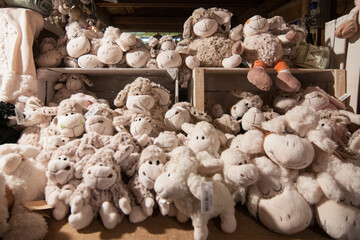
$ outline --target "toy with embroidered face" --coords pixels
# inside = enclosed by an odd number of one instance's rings
[[[0,146],[0,179],[1,189],[0,194],[1,198],[0,217],[0,237],[3,239],[20,239],[24,237],[34,240],[44,238],[48,229],[46,221],[42,215],[28,210],[24,205],[27,202],[41,200],[43,197],[44,189],[46,185],[46,181],[45,170],[36,166],[34,158],[38,155],[40,150],[34,146],[14,144],[4,144]],[[8,200],[5,195],[5,185],[7,189],[10,197]]]
[[[36,60],[36,64],[40,67],[56,67],[60,65],[62,61],[63,58],[61,54],[57,48],[57,41],[53,38],[44,38],[41,43],[40,46],[40,54],[37,58]]]
[[[207,114],[205,112],[201,111],[198,110],[189,103],[187,102],[178,102],[173,105],[171,109],[168,110],[165,114],[164,121],[167,128],[172,131],[180,131],[181,129],[181,125],[184,123],[195,123],[200,121],[204,121],[211,122],[211,117]]]
[[[109,105],[104,103],[96,103],[92,104],[88,111],[84,116],[86,117],[85,128],[86,133],[92,132],[96,132],[100,134],[107,135],[113,135],[114,133],[113,118],[117,116],[117,113],[111,109]]]
[[[145,220],[147,217],[152,215],[155,204],[156,196],[153,190],[155,181],[160,174],[166,162],[167,162],[165,152],[160,148],[154,145],[152,145],[147,147],[142,151],[139,162],[137,168],[137,173],[129,180],[128,187],[131,192],[132,202],[132,211],[129,216],[130,222],[139,222]]]
[[[57,149],[52,156],[47,166],[46,175],[48,179],[47,184],[45,188],[45,200],[49,205],[54,207],[52,214],[56,220],[60,220],[64,218],[69,211],[69,202],[72,195],[76,187],[81,181],[74,179],[75,175],[74,173],[75,169],[76,155],[75,155],[78,145],[73,143],[61,146]]]
[[[165,166],[162,174],[155,180],[155,190],[158,196],[168,201],[173,201],[177,209],[183,214],[191,218],[194,229],[194,239],[206,239],[208,235],[208,231],[207,224],[210,219],[219,216],[221,217],[221,230],[227,233],[235,231],[237,223],[236,224],[234,204],[235,204],[228,189],[220,182],[197,175],[198,163],[194,152],[187,146],[183,146],[177,148],[172,151],[170,160]],[[202,184],[206,181],[212,183],[213,196],[212,209],[212,213],[202,213],[201,200]],[[210,209],[205,209],[205,211]]]
[[[45,167],[43,168],[47,168],[48,163],[58,148],[64,145],[71,140],[68,138],[57,135],[52,135],[50,136],[44,136],[40,138],[40,144],[42,147],[40,154],[35,159]]]
[[[312,87],[311,85],[310,87],[308,87],[302,92],[300,102],[299,104],[303,106],[311,106],[317,110],[325,109],[338,110],[340,109],[343,110],[345,109],[345,106],[341,101],[327,93],[323,90],[317,86]]]
[[[244,26],[243,32],[244,36],[244,44],[243,42],[244,51],[243,56],[246,61],[253,66],[248,73],[247,77],[250,83],[254,84],[258,88],[263,91],[268,91],[272,84],[272,80],[265,70],[267,66],[274,66],[278,73],[274,83],[278,86],[277,87],[285,91],[296,92],[300,89],[301,84],[291,73],[288,66],[282,58],[283,56],[283,51],[280,39],[269,32],[269,25],[268,20],[258,15],[255,15],[248,20]],[[286,34],[282,41],[287,41],[291,42],[295,35],[295,31],[291,31]]]
[[[66,26],[66,33],[68,38],[68,42],[67,43],[66,48],[68,55],[69,56],[73,58],[77,58],[89,52],[91,47],[91,45],[89,39],[89,34],[88,36],[89,31],[84,28],[79,22],[75,21]]]
[[[93,82],[84,75],[80,74],[68,74],[64,73],[59,76],[57,84],[55,84],[54,88],[56,91],[51,104],[55,105],[60,103],[62,100],[67,99],[71,97],[71,95],[78,93],[83,93],[95,97],[96,95],[90,91],[87,90],[86,87],[87,86],[91,87],[94,86]]]
[[[105,29],[104,35],[101,41],[101,45],[97,52],[97,56],[100,61],[105,64],[115,64],[121,61],[123,57],[123,52],[129,50],[129,47],[134,45],[136,42],[135,36],[128,33],[121,33],[120,29],[110,26]]]
[[[176,47],[176,44],[172,37],[168,35],[165,35],[159,40],[160,48],[156,58],[157,66],[160,68],[176,68],[181,66],[182,64],[182,57],[179,53],[175,51]]]
[[[186,123],[182,124],[182,128],[185,133],[187,133],[187,141],[186,145],[188,146],[196,153],[197,159],[199,162],[199,166],[198,173],[206,175],[212,175],[218,172],[222,169],[223,165],[219,155],[220,147],[226,145],[227,141],[225,134],[218,130],[211,124],[204,121],[202,121],[195,124]]]
[[[133,68],[141,68],[145,66],[149,60],[150,58],[150,53],[148,48],[141,38],[137,37],[136,39],[136,43],[130,50],[126,52],[126,57],[125,55],[127,65]]]
[[[220,158],[223,160],[223,172],[224,182],[229,190],[233,197],[235,202],[240,202],[245,205],[246,199],[247,187],[254,184],[258,180],[259,174],[257,167],[252,163],[246,155],[235,148],[230,148],[223,151]]]
[[[59,105],[57,115],[52,121],[57,126],[57,130],[62,136],[72,138],[81,136],[85,130],[85,118],[83,114],[83,110],[81,106],[72,100],[68,99],[64,99]]]
[[[129,214],[131,210],[130,202],[127,191],[120,175],[120,167],[115,158],[114,151],[106,148],[101,148],[87,161],[83,169],[83,180],[77,187],[70,201],[71,213],[68,219],[71,226],[78,230],[89,225],[94,217],[98,214],[100,215],[102,222],[107,229],[113,229],[122,220],[122,213]]]
[[[191,69],[201,66],[214,67],[220,67],[231,68],[236,67],[241,64],[242,59],[240,56],[242,49],[240,42],[235,46],[235,42],[241,39],[242,24],[240,25],[230,31],[230,24],[232,13],[225,9],[215,8],[206,9],[198,7],[186,21],[184,24],[183,35],[183,40],[178,43],[177,51],[180,53],[189,55],[185,61],[186,65]]]

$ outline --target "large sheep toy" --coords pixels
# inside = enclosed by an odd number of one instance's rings
[[[140,37],[136,37],[136,44],[127,52],[126,53],[125,57],[127,65],[133,68],[140,68],[145,67],[147,63],[150,59],[150,52],[147,45],[146,45]]]
[[[90,108],[88,112],[84,115],[86,119],[85,126],[85,130],[87,133],[92,132],[96,132],[103,135],[114,135],[114,131],[113,120],[117,115],[117,114],[114,110],[110,109],[110,105],[103,103],[93,103]]]
[[[178,43],[177,51],[181,53],[190,55],[185,60],[186,65],[191,69],[201,66],[212,67],[220,67],[231,68],[236,67],[241,64],[242,59],[240,55],[242,51],[242,47],[240,43],[240,49],[232,50],[236,43],[241,37],[242,25],[240,25],[230,31],[230,24],[232,13],[225,9],[215,8],[206,9],[198,7],[186,21],[184,24],[183,37],[184,40]]]
[[[137,173],[129,180],[128,186],[132,200],[132,210],[129,216],[129,221],[135,223],[140,222],[146,219],[147,217],[152,215],[155,204],[155,200],[158,200],[153,190],[155,181],[160,174],[164,166],[167,162],[165,152],[160,148],[154,145],[152,145],[145,148],[142,152],[140,158],[137,168]],[[160,208],[163,205],[159,204]]]
[[[249,81],[259,89],[263,91],[268,91],[272,84],[272,80],[265,70],[267,66],[274,66],[274,67],[278,73],[275,82],[278,88],[290,92],[297,92],[300,88],[301,84],[291,73],[287,64],[283,59],[283,51],[281,41],[291,42],[296,35],[296,31],[289,31],[284,38],[278,39],[280,38],[268,32],[269,28],[268,20],[258,15],[256,15],[248,19],[243,29],[244,39],[244,44],[243,42],[244,51],[243,56],[246,61],[253,66],[248,73],[247,77]]]
[[[196,153],[197,157],[199,169],[198,170],[200,174],[209,175],[219,172],[222,168],[222,163],[219,152],[221,146],[226,146],[227,140],[225,134],[215,128],[214,126],[207,122],[202,121],[195,124],[186,123],[182,124],[182,128],[187,135],[187,141],[186,145],[188,146]]]
[[[42,215],[28,210],[24,205],[26,202],[35,201],[43,199],[44,189],[46,185],[46,181],[45,170],[36,166],[34,158],[39,154],[39,149],[30,145],[8,144],[4,144],[0,146],[0,179],[3,179],[8,187],[9,193],[11,193],[13,198],[12,204],[7,198],[1,198],[0,205],[5,207],[1,208],[0,221],[0,237],[5,240],[18,239],[31,239],[29,240],[43,239],[47,232],[47,225],[46,221]],[[12,207],[8,209],[7,204]],[[2,188],[1,192],[5,190]]]
[[[120,167],[116,159],[114,159],[115,152],[106,148],[102,148],[97,151],[86,163],[83,169],[83,181],[77,187],[70,201],[71,213],[68,219],[71,226],[78,230],[89,225],[94,217],[99,213],[105,227],[108,229],[113,229],[122,219],[122,213],[129,214],[131,211],[130,202],[127,191],[120,174]]]
[[[191,218],[194,229],[194,239],[198,240],[207,238],[208,234],[208,229],[207,224],[210,219],[220,215],[221,221],[221,230],[227,233],[231,233],[235,231],[237,223],[235,216],[234,202],[230,193],[226,186],[219,182],[197,175],[198,161],[192,150],[186,146],[175,148],[171,153],[171,158],[164,168],[162,173],[155,182],[155,191],[161,198],[174,201],[176,208],[182,213]],[[212,206],[206,209],[206,204],[204,198],[201,193],[203,184],[207,184],[212,185],[213,196],[209,196]]]

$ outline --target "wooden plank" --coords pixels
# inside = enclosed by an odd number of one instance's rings
[[[194,8],[199,7],[204,7],[204,8],[217,6],[218,7],[257,7],[263,1],[259,0],[245,0],[237,1],[225,0],[221,1],[211,0],[191,1],[193,0],[177,1],[153,0],[146,0],[126,1],[120,0],[116,3],[112,3],[104,2],[97,3],[97,6],[102,7],[175,7],[177,8],[184,7]]]
[[[338,98],[342,96],[342,95],[346,93],[346,70],[342,69],[335,69],[331,70],[334,76],[334,96]]]
[[[193,71],[193,95],[193,106],[199,110],[202,111],[204,111],[205,107],[205,94],[204,96],[205,91],[204,86],[205,88],[204,81],[204,69],[200,68],[195,68]]]

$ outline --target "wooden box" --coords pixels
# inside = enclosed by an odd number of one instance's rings
[[[126,84],[130,83],[138,77],[145,77],[156,83],[160,84],[171,92],[171,97],[172,103],[177,103],[179,98],[178,75],[178,69],[162,69],[126,68],[112,69],[106,68],[94,69],[72,68],[41,68],[37,70],[38,88],[38,96],[46,105],[53,100],[55,92],[54,87],[60,74],[65,73],[77,73],[86,75],[95,85],[92,87],[87,87],[87,89],[95,93],[98,98],[107,99],[113,108],[113,102],[119,91],[123,89]]]
[[[195,68],[193,71],[193,76],[190,83],[189,90],[189,100],[194,106],[200,110],[204,110],[206,101],[206,99],[210,99],[213,101],[222,105],[225,111],[228,111],[231,107],[238,99],[229,92],[233,89],[240,89],[244,91],[249,91],[255,93],[261,93],[266,95],[266,93],[262,92],[248,81],[247,76],[249,69],[245,68],[226,69],[222,68]],[[302,88],[312,85],[316,85],[326,91],[330,94],[339,97],[345,93],[346,85],[346,70],[330,69],[290,69],[294,76],[298,78],[302,85]],[[267,71],[274,80],[276,76],[276,71],[273,69],[267,69]],[[271,87],[270,92],[276,89],[275,87]]]

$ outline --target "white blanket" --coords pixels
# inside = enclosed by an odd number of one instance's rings
[[[37,93],[37,86],[36,71],[32,49],[34,40],[38,35],[43,27],[44,21],[41,15],[31,10],[19,8],[2,8],[0,11],[0,100],[13,103],[16,103],[20,96],[35,96]]]

